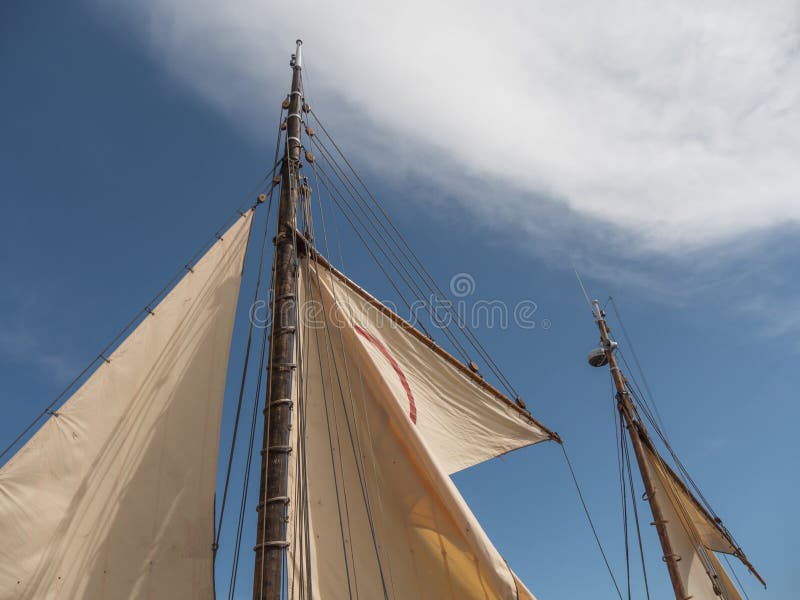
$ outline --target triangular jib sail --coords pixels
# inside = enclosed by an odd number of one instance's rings
[[[212,552],[217,457],[221,407],[232,331],[252,210],[237,220],[106,360],[0,471],[0,599],[59,600],[78,598],[86,600],[127,600],[131,598],[213,599]]]
[[[638,462],[654,521],[674,592],[677,600],[741,600],[739,593],[714,552],[732,554],[739,558],[763,584],[764,582],[735,543],[726,529],[697,498],[669,466],[658,452],[651,440],[640,414],[649,415],[649,409],[638,400],[634,402],[635,392],[620,369],[616,359],[617,343],[610,338],[610,330],[598,301],[592,303],[594,317],[600,332],[600,347],[589,355],[590,365],[597,367],[609,365],[616,396],[622,434],[628,433]],[[671,449],[666,437],[650,415],[651,423],[685,474],[684,469]]]
[[[497,599],[532,598],[490,542],[448,475],[511,450],[549,439],[552,434],[518,407],[431,346],[432,342],[327,265],[306,257],[300,259],[298,286],[298,339],[289,481],[287,587],[290,599],[336,600],[340,598]]]
[[[645,442],[646,450],[646,466],[653,482],[653,500],[661,507],[666,523],[666,529],[676,555],[678,572],[690,597],[696,600],[741,600],[740,594],[715,555],[714,551],[730,554],[736,554],[736,547],[729,538],[710,517],[649,444]]]

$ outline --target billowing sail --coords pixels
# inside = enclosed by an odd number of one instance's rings
[[[448,475],[498,455],[552,437],[546,429],[451,358],[432,348],[432,343],[339,274],[311,259],[301,259],[298,291],[299,327],[289,479],[288,580],[289,599],[337,600],[346,597],[416,599],[533,599],[488,539]]]
[[[128,337],[0,471],[0,599],[81,600],[213,598],[212,570],[213,510],[221,407],[234,317],[252,212],[237,220]]]
[[[648,444],[646,448],[646,465],[653,481],[654,499],[663,512],[668,536],[678,560],[677,567],[689,596],[695,600],[741,600],[739,593],[713,552],[735,553],[735,548],[731,541],[700,505]]]

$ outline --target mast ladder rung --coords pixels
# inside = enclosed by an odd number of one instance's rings
[[[669,521],[667,520],[655,520],[650,523],[650,525],[656,526],[661,525],[665,525],[669,523]]]
[[[266,453],[272,452],[289,454],[292,450],[292,447],[287,445],[288,446],[272,446],[265,450],[263,449],[260,451],[262,456]]]
[[[294,362],[288,362],[284,363],[273,363],[272,368],[279,370],[292,370],[297,368],[297,364]]]
[[[254,546],[253,550],[256,551],[260,548],[285,548],[289,546],[289,542],[285,541],[264,541]]]
[[[270,504],[283,503],[288,505],[291,499],[287,496],[279,496],[268,499],[264,502],[259,503],[257,506],[257,511],[260,511],[266,504]]]
[[[290,406],[290,408],[293,404],[293,400],[289,398],[284,398],[282,399],[277,399],[270,402],[269,405],[270,407],[285,404]]]
[[[297,328],[293,325],[288,325],[290,326],[285,326],[277,328],[273,331],[274,336],[275,335],[279,335],[285,333],[294,333],[296,329]]]
[[[683,559],[682,558],[681,556],[676,554],[670,554],[672,555],[668,555],[662,556],[662,561],[666,563],[670,561],[679,562]]]
[[[284,503],[284,505],[288,505],[290,502],[290,498],[287,496],[279,496],[267,499],[265,502],[259,502],[256,508],[256,512],[262,511],[264,506],[268,504]]]

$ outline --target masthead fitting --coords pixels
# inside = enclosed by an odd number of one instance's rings
[[[295,68],[302,69],[302,47],[303,41],[297,38],[296,43],[296,51],[294,60],[292,66]]]
[[[593,299],[591,305],[592,303],[592,309],[595,319],[599,321],[603,318],[603,314],[601,308],[600,310],[599,302],[597,299]]]

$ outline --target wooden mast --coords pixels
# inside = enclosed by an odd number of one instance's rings
[[[301,74],[302,65],[301,40],[297,40],[297,50],[290,63],[293,72],[288,107],[285,154],[282,162],[280,197],[275,243],[273,319],[268,364],[268,385],[264,411],[265,415],[257,526],[253,596],[255,600],[280,600],[284,558],[286,545],[287,483],[288,460],[290,451],[289,439],[296,311],[296,249],[294,241],[298,197],[301,142],[301,111],[303,106]]]
[[[689,596],[683,581],[679,573],[677,563],[681,559],[674,551],[666,527],[667,522],[661,509],[655,501],[655,491],[650,472],[647,466],[643,437],[647,435],[643,425],[639,419],[627,388],[627,382],[618,365],[614,351],[618,345],[610,337],[610,330],[605,320],[605,315],[599,306],[598,300],[594,300],[592,304],[594,316],[600,332],[601,346],[610,369],[616,390],[617,407],[625,422],[630,437],[653,516],[654,522],[663,551],[663,559],[666,563],[676,600],[688,600]]]

